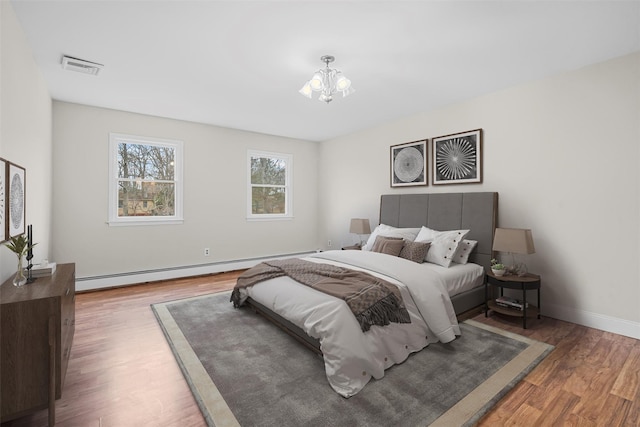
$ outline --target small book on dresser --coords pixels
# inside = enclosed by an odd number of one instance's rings
[[[33,265],[31,269],[31,276],[36,278],[41,277],[49,276],[55,273],[57,264],[55,262],[51,262],[46,265],[43,264]],[[25,268],[25,274],[28,274],[28,272]]]

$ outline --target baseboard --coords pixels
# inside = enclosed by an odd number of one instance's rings
[[[586,311],[553,304],[546,303],[541,306],[543,306],[542,315],[569,322],[626,336],[640,340],[640,323]]]
[[[130,272],[98,276],[82,277],[76,277],[76,292],[97,290],[139,284],[149,282],[195,276],[218,273],[249,268],[254,266],[260,262],[267,260],[287,258],[298,256],[304,256],[314,252],[303,252],[299,253],[295,253],[256,258],[216,262],[205,264]]]

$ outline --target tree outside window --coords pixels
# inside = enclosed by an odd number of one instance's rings
[[[181,172],[182,142],[115,134],[111,134],[110,140],[111,162],[110,199],[114,199],[110,204],[110,223],[131,223],[181,220]]]
[[[291,217],[291,202],[290,179],[292,167],[292,156],[287,154],[272,153],[249,151],[249,207],[248,218],[286,218]]]

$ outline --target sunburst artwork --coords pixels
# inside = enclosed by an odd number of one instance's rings
[[[476,130],[434,138],[432,141],[433,155],[433,184],[449,184],[478,183],[482,182],[481,155],[482,128]]]

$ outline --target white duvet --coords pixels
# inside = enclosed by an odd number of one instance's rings
[[[363,333],[357,321],[345,302],[301,284],[288,277],[275,278],[241,290],[242,301],[249,297],[269,308],[305,331],[309,336],[319,339],[329,383],[336,392],[345,397],[353,396],[361,390],[372,377],[378,379],[383,378],[385,369],[402,362],[413,352],[417,352],[432,342],[451,342],[460,332],[455,313],[441,274],[420,264],[401,258],[369,251],[329,251],[311,255],[303,259],[315,262],[326,263],[369,272],[397,285],[401,292],[405,305],[411,316],[411,324],[393,323],[384,327],[372,326],[370,330]]]

